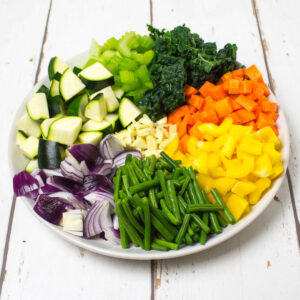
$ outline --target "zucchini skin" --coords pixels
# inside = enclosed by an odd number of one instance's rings
[[[38,167],[41,169],[45,168],[50,169],[58,168],[60,167],[61,159],[61,155],[58,143],[52,141],[40,139],[39,141],[38,154]]]
[[[49,63],[48,68],[48,75],[50,80],[52,80],[55,74],[53,70],[54,70],[54,64],[56,59],[56,55],[55,57],[52,57]]]
[[[101,90],[106,87],[110,86],[114,84],[114,78],[113,76],[109,78],[99,81],[94,81],[88,80],[86,79],[81,76],[79,76],[79,77],[84,84],[85,84],[87,89],[91,90],[96,92],[97,91]]]
[[[48,102],[48,107],[50,118],[54,117],[59,114],[61,113],[61,99],[60,95],[56,95],[58,96],[51,97],[47,102]]]

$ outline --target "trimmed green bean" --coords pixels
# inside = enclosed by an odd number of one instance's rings
[[[137,177],[140,182],[144,182],[148,180],[147,179],[145,175],[138,165],[135,160],[132,160],[131,164],[132,166],[132,168],[135,173]]]
[[[217,216],[219,222],[222,228],[223,227],[224,228],[228,226],[226,225],[228,225],[226,221],[220,213],[218,213]]]
[[[186,233],[187,229],[189,225],[189,223],[191,216],[190,214],[185,214],[183,220],[182,224],[179,230],[175,239],[175,244],[176,242],[179,246],[181,244],[182,240]]]
[[[216,188],[213,188],[211,191],[211,192],[217,203],[223,207],[224,208],[224,212],[223,212],[225,216],[231,225],[236,223],[236,221],[234,217],[221,197],[219,193]]]
[[[126,163],[131,162],[132,158],[132,154],[127,154],[125,160],[125,164],[128,164]]]
[[[200,236],[198,233],[195,233],[192,237],[193,241],[195,242],[199,242]]]
[[[178,179],[180,175],[181,171],[182,170],[178,167],[176,167],[174,172],[173,175],[173,179]]]
[[[145,226],[144,231],[144,244],[145,250],[150,250],[151,248],[151,221],[149,203],[149,201],[145,196],[142,200],[143,203],[144,219]]]
[[[114,183],[115,187],[114,192],[114,201],[116,202],[119,198],[119,194],[121,182],[121,171],[122,170],[118,169],[115,177],[114,178]]]
[[[192,182],[198,202],[199,204],[203,204],[205,203],[201,193],[201,190],[197,181],[195,173],[192,167],[189,167],[188,170],[189,175],[192,180]]]
[[[153,175],[155,170],[156,164],[157,159],[155,155],[151,155],[150,162],[148,169],[148,172],[151,177]]]
[[[189,195],[188,191],[186,190],[183,196],[183,198],[184,198],[186,203],[191,204],[192,203]]]
[[[223,210],[223,207],[221,205],[215,204],[188,204],[187,207],[186,211],[189,213],[196,212],[202,212],[209,211],[207,212],[214,211],[218,211]]]
[[[167,191],[169,196],[171,208],[174,214],[174,215],[179,222],[179,225],[181,222],[181,216],[178,203],[178,200],[176,196],[176,193],[173,181],[172,180],[168,180],[166,185],[167,187]]]
[[[131,165],[132,164],[128,164],[124,166],[126,167],[124,168],[126,168],[129,175],[129,177],[131,181],[133,184],[134,185],[138,185],[140,183]]]
[[[161,153],[160,151],[160,154],[168,164],[172,166],[173,168],[177,168],[178,166],[177,162],[176,164],[175,162],[172,158],[167,155],[163,150]]]
[[[180,222],[172,213],[168,208],[163,198],[162,200],[161,198],[160,202],[162,210],[165,215],[165,216],[171,223],[175,225],[179,225],[180,223]]]
[[[207,232],[206,232],[203,230],[201,230],[200,236],[199,243],[203,245],[205,244],[207,237]],[[207,225],[208,225],[209,215],[207,212],[203,214],[203,222]]]
[[[127,200],[126,198],[122,200],[122,206],[124,210],[125,214],[126,214],[128,219],[135,228],[137,230],[142,234],[144,235],[144,228],[139,223],[136,219],[132,212],[132,210],[128,202],[128,198]]]
[[[127,233],[123,225],[120,221],[119,219],[119,226],[120,236],[120,240],[122,248],[128,248],[129,246],[129,238]]]
[[[157,174],[159,182],[161,186],[162,191],[164,195],[164,198],[169,209],[172,207],[170,200],[169,193],[168,195],[167,188],[165,178],[162,171],[160,170],[158,170]]]
[[[163,192],[159,192],[156,194],[156,198],[159,200],[163,198],[164,196]]]
[[[152,214],[151,217],[151,221],[152,225],[156,228],[156,230],[160,232],[163,237],[168,241],[170,242],[172,241],[174,237],[173,234],[168,231],[168,230],[155,215]]]
[[[129,190],[130,193],[133,194],[140,192],[142,192],[146,191],[150,188],[154,187],[160,184],[160,183],[159,179],[154,179],[140,183],[137,184],[130,187]]]
[[[187,230],[188,234],[191,236],[193,236],[195,233],[191,227],[191,226],[190,224]]]
[[[162,251],[168,251],[168,247],[163,246],[153,242],[151,244],[151,248],[155,250]]]
[[[186,177],[182,186],[179,192],[179,195],[182,196],[185,192],[190,182],[190,177]]]
[[[178,250],[179,246],[178,244],[170,242],[156,238],[154,238],[153,242],[159,245],[164,246],[170,249],[174,250]]]
[[[192,237],[188,234],[190,233],[186,232],[185,237],[185,242],[187,245],[191,245],[193,242]]]
[[[149,191],[148,195],[150,200],[150,205],[156,208],[158,208],[157,200],[156,199],[155,192],[154,188],[150,188]]]
[[[200,227],[194,220],[193,221],[192,219],[190,223],[191,227],[195,233],[199,232],[201,228]]]
[[[167,171],[172,171],[173,169],[173,167],[168,164],[164,159],[160,157],[159,159],[158,157],[157,163],[159,163],[162,169],[169,170]]]
[[[127,175],[122,175],[122,179],[123,185],[126,195],[130,198],[132,197],[131,193],[129,191],[129,183]]]

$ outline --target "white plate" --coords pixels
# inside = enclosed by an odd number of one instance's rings
[[[277,121],[277,125],[279,132],[279,137],[283,146],[281,150],[282,154],[282,159],[284,163],[284,173],[273,182],[272,186],[259,202],[259,203],[251,208],[251,212],[245,217],[241,219],[238,223],[232,226],[230,225],[225,228],[221,234],[211,237],[205,245],[195,244],[190,246],[186,246],[178,251],[161,252],[153,250],[147,252],[141,249],[133,247],[126,249],[122,249],[121,246],[113,245],[101,239],[93,240],[88,240],[74,236],[65,232],[59,227],[47,222],[38,216],[33,210],[33,201],[27,198],[23,197],[24,202],[31,212],[36,217],[49,228],[57,233],[61,237],[82,248],[104,255],[126,259],[144,260],[157,259],[166,259],[184,256],[203,251],[219,244],[234,236],[250,224],[265,210],[272,200],[282,183],[288,163],[289,153],[289,132],[285,116],[281,108],[279,111],[279,117]],[[44,76],[40,81],[24,99],[16,113],[12,127],[10,130],[8,150],[9,156],[9,165],[12,176],[25,168],[27,161],[25,157],[20,152],[15,143],[16,133],[16,122],[26,110],[26,104],[33,93],[35,93],[39,86],[42,84],[49,86],[48,76]],[[79,65],[87,60],[87,51],[67,61],[70,66]],[[269,97],[271,101],[276,101],[275,97],[273,94]]]

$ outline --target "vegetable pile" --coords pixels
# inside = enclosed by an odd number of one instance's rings
[[[142,36],[132,31],[126,33],[119,39],[112,37],[101,46],[93,39],[88,58],[81,68],[69,66],[57,57],[51,58],[48,69],[50,88],[42,85],[27,103],[27,110],[17,123],[17,133],[16,144],[29,160],[25,170],[14,176],[14,192],[17,197],[30,197],[34,202],[34,210],[40,217],[53,224],[61,226],[64,231],[85,238],[102,238],[127,248],[132,244],[147,250],[176,250],[185,245],[196,243],[205,244],[209,237],[221,233],[223,228],[238,221],[251,211],[251,206],[256,204],[284,169],[280,151],[281,144],[275,122],[279,116],[278,105],[268,99],[270,92],[256,66],[238,68],[236,61],[236,44],[226,44],[223,49],[218,50],[215,43],[204,42],[199,36],[183,25],[167,31],[148,26],[149,35]]]

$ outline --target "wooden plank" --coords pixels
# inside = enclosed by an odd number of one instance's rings
[[[298,99],[298,69],[300,56],[299,52],[300,48],[300,44],[298,36],[298,30],[300,23],[297,12],[300,7],[299,1],[294,0],[287,3],[282,1],[256,1],[257,14],[262,34],[262,41],[264,46],[265,52],[269,66],[271,80],[275,92],[283,107],[285,112],[288,116],[291,140],[291,148],[289,168],[292,179],[292,181],[298,215],[298,219],[300,222],[300,189],[298,183],[300,179],[299,170],[299,164],[300,146],[299,142],[300,136],[300,129],[298,125],[299,119],[297,112],[300,106]],[[279,18],[285,21],[279,22],[273,22]]]
[[[2,293],[3,299],[83,299],[87,298],[92,299],[139,299],[150,298],[151,288],[151,281],[150,262],[138,262],[113,259],[82,250],[62,240],[34,219],[21,201],[16,207],[16,216],[12,231],[10,247],[7,262],[7,271]],[[88,48],[92,37],[101,42],[112,36],[119,36],[127,30],[134,30],[145,33],[145,23],[150,19],[149,2],[145,0],[131,2],[115,1],[113,6],[111,1],[75,1],[53,1],[46,42],[43,51],[43,58],[40,75],[45,75],[50,57],[57,55],[64,60]]]
[[[295,279],[299,274],[299,255],[288,186],[286,180],[277,196],[280,202],[274,202],[259,219],[236,237],[217,247],[200,254],[180,259],[156,262],[154,266],[154,277],[155,299],[187,299],[191,298],[226,299],[234,298],[243,299],[260,299],[271,298],[278,299],[282,298],[291,299],[299,292]],[[189,5],[181,1],[163,1],[153,0],[153,25],[162,28],[170,28],[184,23],[207,41],[216,41],[219,47],[229,42],[235,42],[238,46],[238,60],[246,65],[255,63],[262,72],[266,82],[268,78],[258,30],[256,20],[251,1],[189,1]],[[290,286],[286,286],[285,277],[289,274]]]
[[[6,161],[8,156],[8,150],[7,143],[9,136],[9,129],[16,110],[25,95],[31,89],[35,79],[35,75],[38,65],[41,47],[49,5],[49,1],[30,0],[25,2],[21,2],[16,0],[10,1],[0,1],[0,58],[1,104],[1,109],[2,115],[0,119],[0,125],[2,129],[0,132],[0,139],[2,142],[0,149],[0,154],[3,163],[1,167],[0,178],[1,199],[0,204],[0,271],[2,266],[7,231],[13,197],[12,186],[12,182]]]

